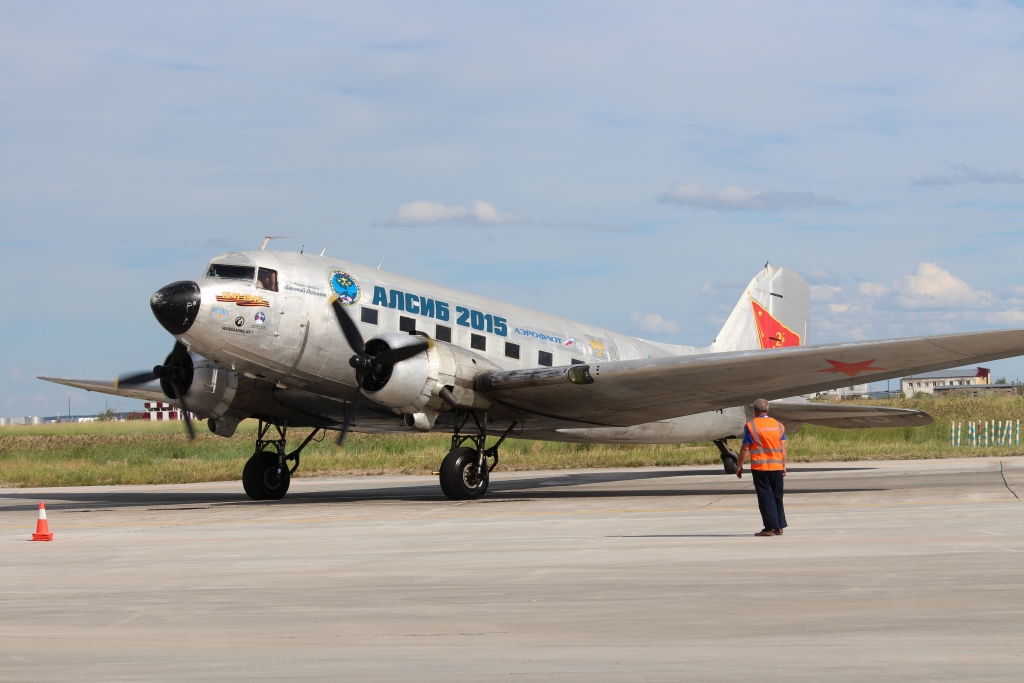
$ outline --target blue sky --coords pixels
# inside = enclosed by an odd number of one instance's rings
[[[1024,14],[1012,3],[365,3],[95,3],[6,3],[0,7],[0,272],[4,294],[0,344],[0,416],[65,412],[69,392],[76,414],[102,409],[105,398],[42,383],[34,375],[106,376],[160,362],[172,343],[147,310],[150,293],[169,281],[197,275],[211,256],[231,249],[256,248],[265,234],[296,235],[276,247],[319,251],[384,268],[647,337],[695,345],[710,342],[747,281],[767,260],[797,270],[814,285],[813,342],[1024,326],[1024,187],[1021,124],[1024,101]],[[992,363],[997,375],[1024,377],[1024,361]]]

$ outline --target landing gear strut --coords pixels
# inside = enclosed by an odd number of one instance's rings
[[[477,499],[485,495],[489,482],[489,474],[498,463],[498,448],[519,423],[513,422],[493,446],[487,448],[486,443],[488,415],[484,412],[481,420],[475,412],[468,412],[457,411],[450,450],[441,464],[439,478],[442,491],[449,500],[466,500]],[[476,430],[468,434],[461,433],[471,418]],[[465,446],[468,441],[473,447]]]
[[[314,429],[295,451],[286,454],[287,422],[281,424],[259,420],[258,430],[254,455],[247,461],[243,470],[242,481],[245,492],[253,500],[279,500],[287,493],[291,476],[299,466],[300,453],[309,442],[320,432],[320,428]],[[289,467],[290,460],[293,464]]]
[[[738,454],[729,448],[727,439],[722,438],[713,442],[719,449],[724,468],[726,474],[736,474],[738,467]]]

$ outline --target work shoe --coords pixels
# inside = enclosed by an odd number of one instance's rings
[[[775,529],[773,533],[775,534],[773,535],[779,535],[779,536],[783,535],[783,529]]]
[[[775,532],[772,530],[767,529],[763,529],[763,530],[754,534],[755,537],[759,537],[774,536]]]

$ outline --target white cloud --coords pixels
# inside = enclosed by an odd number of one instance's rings
[[[469,208],[460,205],[451,206],[429,201],[414,201],[399,207],[389,222],[395,225],[427,225],[447,223],[460,223],[480,225],[491,225],[521,223],[528,222],[527,218],[516,212],[499,212],[493,204],[483,201],[474,201]]]
[[[633,313],[630,317],[631,322],[637,327],[643,331],[660,333],[677,333],[679,328],[677,322],[666,320],[660,315],[652,313]]]
[[[10,375],[10,379],[16,381],[21,379],[22,374],[19,368],[13,368]]]
[[[659,196],[658,201],[685,206],[716,210],[775,210],[807,208],[821,206],[838,206],[845,203],[831,196],[819,196],[811,192],[791,192],[765,191],[743,188],[735,185],[724,188],[713,194],[700,185],[679,183],[674,186],[672,190]]]
[[[990,313],[986,315],[986,319],[989,324],[996,325],[1002,325],[1017,326],[1024,325],[1024,312],[1017,310],[1006,310],[1006,311]]]
[[[858,284],[858,291],[863,294],[873,297],[878,297],[882,296],[888,292],[889,288],[881,284],[877,284],[864,281]]]
[[[911,185],[934,187],[947,187],[962,184],[1024,184],[1024,177],[1015,172],[992,172],[974,168],[962,163],[949,166],[951,173],[944,175],[921,176],[912,179]]]
[[[845,313],[847,311],[851,308],[851,304],[845,303],[841,304],[833,303],[828,306],[829,311],[835,314]]]
[[[993,302],[993,294],[982,290],[974,290],[965,282],[933,263],[924,262],[919,265],[916,274],[907,276],[894,284],[899,293],[896,301],[902,306],[908,308],[958,308],[982,306]]]
[[[839,295],[842,290],[841,286],[825,285],[811,285],[810,288],[812,302],[824,302],[833,301]]]

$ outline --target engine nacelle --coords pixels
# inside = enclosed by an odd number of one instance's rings
[[[461,407],[486,408],[490,402],[473,391],[473,383],[479,374],[500,369],[485,358],[460,347],[437,342],[427,351],[397,364],[388,372],[370,377],[364,382],[363,393],[370,399],[401,411],[407,415],[406,423],[413,428],[426,431],[432,427],[437,414],[452,409],[451,405],[439,396],[446,386]],[[418,343],[421,339],[413,335],[389,333],[376,336],[366,343],[367,352],[374,353]]]
[[[165,360],[164,366],[177,366],[188,383],[185,393],[185,400],[190,411],[198,417],[210,420],[209,425],[212,432],[220,436],[230,437],[241,420],[249,416],[256,388],[255,381],[199,355],[176,348]],[[167,381],[161,381],[161,387],[170,402],[181,407],[172,387]]]
[[[425,353],[421,353],[365,378],[363,384],[363,393],[372,400],[407,413],[416,412],[430,400],[430,395],[437,378],[437,363],[436,354],[431,354],[432,348]],[[374,337],[366,342],[366,353],[373,355],[389,349],[397,349],[416,344],[422,341],[418,336],[396,333],[386,333]]]

